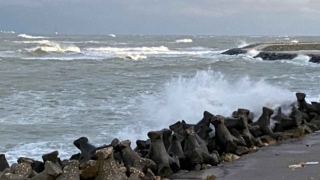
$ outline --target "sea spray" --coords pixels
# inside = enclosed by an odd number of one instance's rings
[[[136,124],[130,126],[119,132],[117,137],[121,139],[129,139],[134,142],[138,139],[147,139],[146,133],[151,130],[159,130],[167,127],[177,121],[184,120],[189,123],[197,123],[202,117],[205,110],[217,115],[230,116],[233,111],[239,108],[246,108],[255,113],[255,118],[259,117],[262,111],[262,107],[265,106],[272,108],[276,108],[284,104],[289,104],[295,101],[294,93],[280,87],[272,85],[263,80],[254,81],[247,77],[240,77],[235,81],[231,81],[226,78],[223,73],[210,70],[206,71],[199,71],[192,77],[182,77],[174,78],[164,84],[159,93],[155,94],[150,94],[142,96],[142,102],[139,107],[139,115],[136,120]]]

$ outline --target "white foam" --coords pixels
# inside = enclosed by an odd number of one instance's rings
[[[49,40],[45,40],[43,41],[39,41],[40,44],[41,45],[34,48],[28,49],[28,51],[33,52],[39,51],[46,52],[70,52],[81,53],[81,51],[79,47],[71,45],[65,45],[54,42],[48,41]]]
[[[238,48],[242,48],[249,45],[248,43],[242,40],[241,42],[240,40],[240,45],[239,43]]]
[[[296,40],[293,40],[289,42],[293,43],[298,43],[300,41]]]
[[[280,60],[281,63],[286,63],[300,66],[304,66],[319,67],[319,64],[314,63],[310,62],[309,61],[311,57],[306,55],[301,54],[291,60]]]
[[[247,54],[248,56],[253,57],[257,56],[260,52],[259,51],[255,49],[252,49],[248,51]]]
[[[179,39],[174,42],[178,43],[191,43],[194,41],[191,39]]]
[[[138,138],[146,138],[147,131],[165,128],[179,120],[185,120],[189,123],[195,123],[202,118],[202,113],[206,110],[215,114],[220,114],[226,116],[230,116],[233,111],[239,108],[246,108],[254,112],[257,117],[260,116],[263,106],[274,108],[278,107],[283,104],[292,103],[295,99],[295,94],[281,87],[275,86],[268,83],[263,80],[253,81],[246,77],[242,77],[235,81],[229,81],[222,73],[209,70],[207,71],[198,71],[195,76],[190,78],[182,77],[172,79],[163,86],[158,94],[148,94],[142,97],[142,102],[139,108],[142,117],[137,117],[140,121],[141,126],[137,127],[133,130],[132,125],[125,134],[123,131],[118,134],[121,139],[130,137],[130,140],[135,140]]]
[[[106,47],[92,48],[88,48],[84,50],[84,53],[89,56],[93,56],[111,58],[122,58],[126,59],[128,57],[140,57],[137,59],[144,59],[148,56],[176,56],[197,55],[201,55],[211,53],[211,51],[207,50],[194,50],[190,51],[180,50],[171,50],[167,47],[163,46],[160,46],[156,47]]]
[[[19,37],[29,39],[40,39],[45,38],[47,37],[39,36],[33,36],[24,34],[20,34],[16,37]]]
[[[116,35],[114,34],[109,34],[108,36],[112,37],[116,37]]]

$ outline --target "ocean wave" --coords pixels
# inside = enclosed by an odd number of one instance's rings
[[[133,56],[141,57],[144,59],[148,56],[171,56],[176,57],[174,56],[197,55],[201,55],[211,53],[211,51],[209,50],[195,50],[191,51],[185,50],[171,50],[167,47],[163,46],[160,46],[156,47],[106,47],[92,48],[88,48],[84,50],[84,53],[89,56],[107,57],[112,58],[116,57],[121,58],[125,58],[128,56],[134,57]]]
[[[191,43],[194,41],[191,39],[180,39],[175,41],[177,43]]]
[[[244,76],[235,81],[231,81],[220,72],[210,70],[206,71],[199,71],[192,77],[180,77],[171,79],[169,82],[165,83],[158,94],[146,94],[141,97],[142,102],[139,107],[141,114],[140,119],[146,119],[137,123],[140,128],[136,127],[135,132],[132,127],[128,128],[129,137],[127,133],[119,132],[117,137],[122,138],[130,138],[135,141],[138,138],[148,138],[140,135],[145,134],[151,129],[167,127],[179,120],[185,120],[189,123],[195,123],[201,119],[203,111],[207,110],[215,114],[220,114],[224,116],[230,116],[233,111],[239,108],[246,108],[255,113],[255,118],[259,117],[262,111],[262,107],[265,106],[272,108],[276,108],[282,105],[291,103],[296,100],[294,93],[282,87],[272,85],[263,80],[253,81],[248,77]]]
[[[43,53],[48,53],[52,52],[59,53],[71,52],[76,53],[81,53],[81,49],[79,47],[71,45],[67,45],[61,44],[58,43],[45,40],[44,41],[40,41],[40,45],[34,48],[27,49],[28,52]]]
[[[116,35],[114,34],[109,34],[108,36],[112,37],[116,37]]]
[[[14,43],[29,44],[47,44],[51,42],[48,40],[36,40],[34,41],[13,41]]]
[[[236,47],[241,48],[242,48],[249,45],[251,44],[249,44],[245,41],[241,40],[243,41],[240,41],[240,44]]]
[[[19,37],[29,39],[42,39],[47,37],[39,36],[33,36],[24,34],[20,34],[16,37]]]

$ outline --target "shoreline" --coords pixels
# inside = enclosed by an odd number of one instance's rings
[[[149,140],[136,140],[137,147],[132,149],[130,140],[119,141],[116,137],[110,144],[98,147],[91,144],[85,136],[73,141],[74,146],[79,149],[80,153],[72,155],[70,159],[60,160],[58,150],[42,156],[43,162],[23,157],[10,167],[2,153],[0,160],[0,178],[15,179],[54,179],[61,180],[65,178],[90,180],[95,179],[122,179],[141,180],[165,178],[174,179],[196,179],[200,176],[205,179],[224,178],[230,178],[234,175],[242,175],[245,180],[251,173],[239,172],[241,168],[245,170],[252,169],[260,170],[265,167],[259,167],[259,156],[268,166],[274,162],[266,162],[273,156],[269,152],[282,146],[290,148],[296,147],[293,139],[300,138],[307,134],[312,134],[308,137],[320,136],[315,131],[320,130],[320,102],[305,102],[306,95],[302,93],[296,93],[298,107],[292,104],[292,109],[289,115],[283,114],[280,107],[277,113],[272,109],[263,106],[263,111],[257,121],[253,122],[254,116],[249,110],[240,108],[232,113],[232,117],[225,117],[218,115],[214,115],[207,111],[203,112],[203,118],[196,124],[189,124],[183,120],[170,125],[168,129],[163,129],[159,131],[152,131],[148,133]],[[215,136],[210,138],[209,133],[213,131],[209,125],[215,126]],[[270,122],[271,118],[276,122],[275,127],[271,129]],[[286,162],[286,159],[278,159],[279,164]],[[231,163],[222,163],[226,161],[235,161]],[[320,147],[320,139],[317,143]],[[284,150],[280,148],[279,153]],[[313,157],[317,153],[312,153]],[[277,176],[282,174],[278,172]]]

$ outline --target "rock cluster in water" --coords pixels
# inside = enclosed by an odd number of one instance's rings
[[[69,160],[60,161],[59,153],[55,151],[42,156],[43,161],[38,161],[25,157],[21,157],[10,167],[6,159],[4,154],[0,154],[0,180],[116,180],[156,180],[169,177],[174,173],[181,172],[196,171],[218,165],[221,161],[231,161],[244,154],[257,151],[259,147],[276,144],[279,141],[283,141],[292,138],[297,138],[320,129],[320,102],[307,103],[305,100],[306,95],[303,93],[296,93],[298,108],[293,105],[290,115],[285,115],[279,107],[276,115],[274,115],[274,110],[266,107],[262,108],[263,112],[255,123],[253,122],[254,114],[248,110],[240,108],[232,113],[232,117],[224,117],[220,115],[214,115],[207,111],[203,112],[203,118],[196,124],[188,124],[183,120],[170,125],[168,129],[164,129],[157,131],[150,131],[148,134],[149,140],[137,140],[135,149],[131,149],[131,143],[129,140],[121,141],[115,138],[109,145],[98,147],[92,145],[86,137],[82,137],[74,141],[74,145],[80,150],[80,153],[72,155]],[[274,127],[269,126],[272,118],[276,122]],[[213,130],[210,125],[215,127],[214,137],[210,136]],[[214,175],[210,175],[209,179],[214,179]]]

